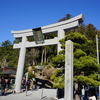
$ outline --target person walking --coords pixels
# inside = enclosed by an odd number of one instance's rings
[[[36,87],[36,79],[34,78],[32,78],[33,84],[33,89],[37,88]]]
[[[89,100],[96,100],[96,99],[95,95],[91,95],[93,96],[89,97]]]
[[[7,82],[6,85],[7,83],[7,88],[11,87],[10,86],[10,80],[9,78]]]
[[[30,88],[32,92],[33,90],[33,81],[31,79]]]
[[[28,89],[30,89],[30,85],[31,81],[29,78],[27,82]]]
[[[4,95],[5,95],[6,83],[5,79],[2,79],[1,82],[1,94]]]

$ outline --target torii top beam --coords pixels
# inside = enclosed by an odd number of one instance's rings
[[[30,47],[34,47],[48,45],[58,44],[56,43],[60,44],[58,43],[60,39],[64,38],[64,34],[62,32],[61,34],[61,30],[65,30],[77,27],[79,27],[80,23],[82,23],[84,20],[84,16],[85,15],[81,14],[77,16],[65,21],[60,22],[45,26],[41,27],[43,35],[44,34],[49,34],[47,33],[57,32],[58,30],[58,37],[55,37],[55,39],[43,40],[46,42],[44,44],[40,44],[38,45],[34,43],[36,42],[31,42],[27,41],[25,46],[26,48]],[[13,33],[15,38],[20,38],[24,36],[29,37],[29,36],[33,36],[33,34],[32,29],[26,29],[28,30],[16,31],[11,31],[12,35]],[[14,47],[12,48],[21,48],[21,43],[17,44],[14,44]],[[60,30],[60,34],[59,33]]]

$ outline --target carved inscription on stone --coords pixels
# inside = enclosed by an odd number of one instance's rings
[[[66,40],[66,48],[65,53],[66,51],[65,56],[65,100],[73,100],[73,45],[72,41],[68,40],[67,42]]]
[[[67,52],[66,50],[67,54],[67,65],[70,65],[70,44],[67,44]]]

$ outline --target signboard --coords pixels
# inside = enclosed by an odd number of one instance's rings
[[[37,65],[36,68],[39,69],[43,69],[45,67],[42,65]]]
[[[41,27],[33,29],[32,29],[34,37],[36,44],[39,44],[44,43],[44,38],[42,32]]]

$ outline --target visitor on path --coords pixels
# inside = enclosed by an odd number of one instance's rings
[[[11,87],[10,86],[10,79],[8,79],[8,81],[6,83],[7,88]]]
[[[81,98],[81,100],[84,100],[85,98],[85,91],[84,86],[82,86],[81,95],[82,93]]]
[[[30,87],[31,91],[33,91],[34,82],[35,81],[31,80]]]
[[[34,78],[32,78],[33,84],[33,89],[35,89],[36,85],[36,79]]]
[[[25,89],[27,85],[27,81],[25,79],[23,82],[23,86]]]
[[[57,98],[59,99],[64,98],[64,88],[60,89],[59,87],[57,90]]]
[[[5,79],[2,79],[1,82],[1,94],[4,95],[5,95],[6,83]]]
[[[90,95],[89,100],[96,100],[96,94],[95,87],[91,86],[90,89]]]
[[[89,97],[89,100],[96,100],[96,99],[95,95],[91,95],[93,96]]]
[[[30,85],[31,81],[29,78],[27,82],[28,89],[30,89]]]

